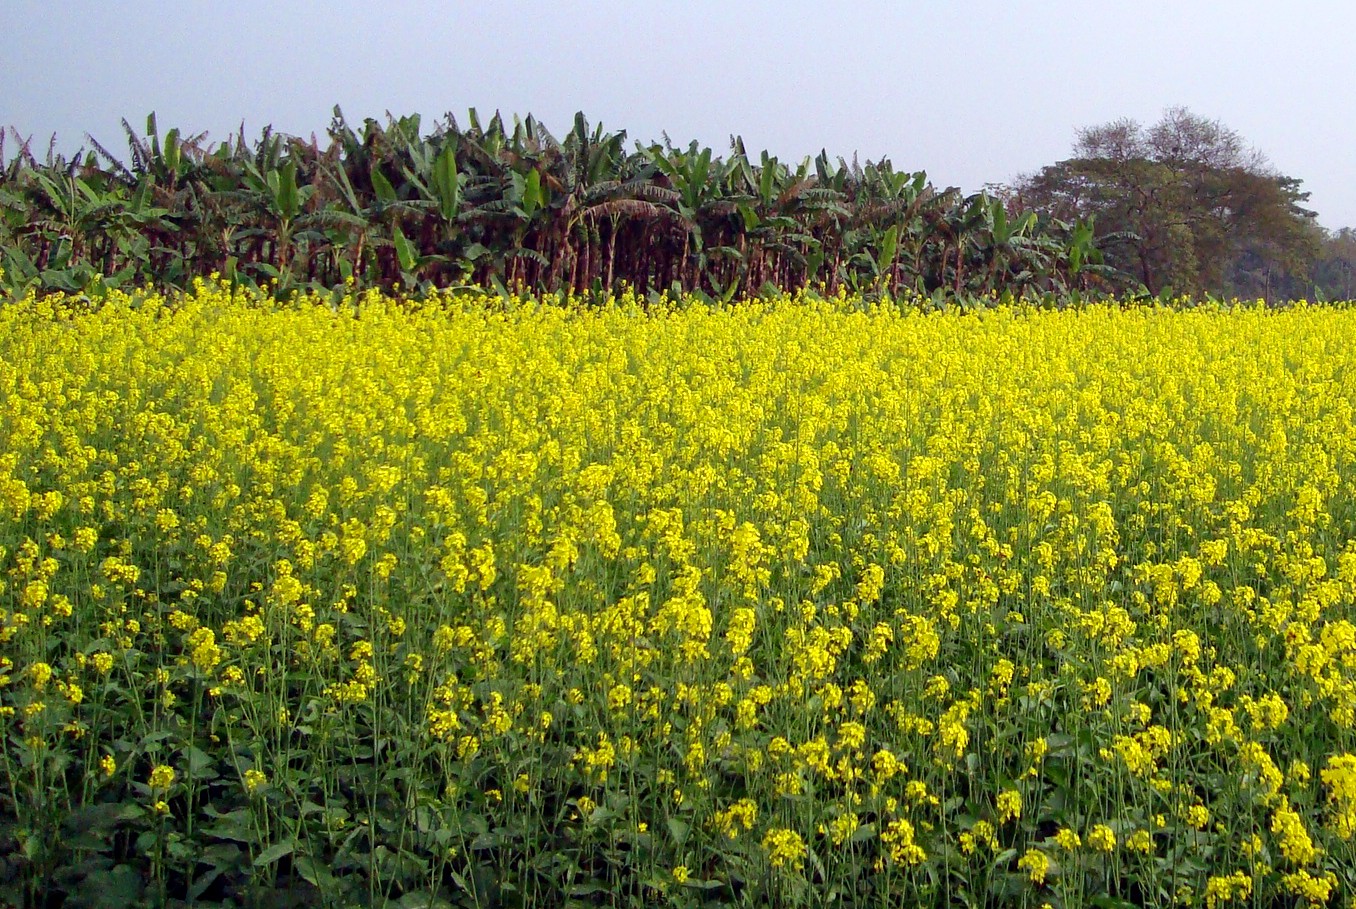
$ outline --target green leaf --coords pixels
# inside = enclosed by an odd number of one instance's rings
[[[460,186],[456,162],[454,143],[448,142],[434,163],[432,178],[433,189],[436,196],[440,214],[446,222],[456,220],[460,207]]]
[[[686,822],[677,818],[671,817],[667,819],[667,825],[670,836],[676,845],[681,845],[685,843],[690,833],[690,825]]]
[[[1091,897],[1090,905],[1099,909],[1133,909],[1135,904],[1127,900],[1107,895],[1099,895]]]
[[[94,871],[82,880],[76,889],[73,902],[96,909],[112,909],[139,904],[144,888],[142,875],[130,865],[117,865],[111,869]]]
[[[300,209],[300,199],[296,179],[296,162],[290,159],[284,165],[279,173],[279,177],[277,193],[277,206],[279,215],[286,221],[294,220]]]
[[[441,898],[426,893],[410,892],[405,894],[393,904],[400,909],[451,909],[451,904]]]
[[[73,848],[100,851],[108,848],[116,825],[122,818],[123,804],[110,802],[84,806],[71,812],[62,822],[62,826],[66,845]]]
[[[381,203],[390,205],[397,201],[395,190],[390,182],[378,167],[374,165],[371,170],[371,180],[374,192]]]
[[[541,180],[541,176],[538,170],[534,169],[529,172],[524,182],[522,208],[529,218],[537,211],[544,207],[545,198]]]
[[[207,890],[223,873],[224,869],[216,867],[208,868],[208,869],[197,878],[189,889],[188,894],[190,900],[196,900],[202,896]]]
[[[312,856],[306,855],[296,856],[293,866],[295,870],[304,880],[326,892],[331,892],[338,880],[324,863]]]
[[[737,294],[742,283],[737,275],[735,278],[730,281],[728,286],[720,296],[721,304],[729,304]]]
[[[177,175],[181,161],[181,148],[179,142],[179,131],[177,127],[172,129],[166,134],[164,153],[166,168],[172,175]]]
[[[249,844],[254,843],[257,837],[248,809],[240,808],[218,817],[217,823],[202,828],[202,832],[207,836],[217,839],[226,840]]]
[[[416,254],[413,246],[397,225],[393,229],[393,241],[401,269],[405,272],[413,272],[417,266]]]
[[[824,254],[823,250],[816,250],[805,256],[805,281],[812,281],[819,276],[819,271],[824,265]]]
[[[873,824],[863,824],[856,829],[849,839],[849,843],[856,843],[870,840],[876,836],[876,826]]]
[[[215,762],[211,756],[196,746],[190,746],[187,750],[187,769],[189,774],[196,777],[213,768]],[[217,774],[212,774],[210,778],[215,778]]]
[[[255,859],[253,864],[257,867],[265,867],[290,854],[294,851],[294,843],[288,842],[275,844],[261,852]]]
[[[765,159],[760,175],[760,198],[764,205],[771,205],[774,195],[777,170],[777,163],[776,158],[767,158],[765,153]]]
[[[878,253],[877,270],[878,275],[883,275],[893,266],[898,245],[898,225],[891,225],[884,236]]]
[[[738,203],[737,209],[743,221],[745,230],[750,232],[759,226],[760,220],[758,216],[751,207],[742,203]]]

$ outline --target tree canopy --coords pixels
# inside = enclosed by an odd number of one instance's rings
[[[1222,296],[1263,297],[1304,294],[1311,266],[1320,255],[1326,237],[1305,205],[1309,197],[1298,179],[1280,173],[1236,131],[1181,107],[1170,108],[1157,123],[1147,127],[1129,118],[1080,130],[1071,157],[1019,179],[1011,190],[1014,203],[1065,220],[1092,220],[1109,264],[1135,277],[1151,294],[1163,291],[1197,295],[1208,292]]]

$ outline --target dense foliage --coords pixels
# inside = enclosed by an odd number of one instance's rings
[[[93,150],[67,159],[49,150],[44,161],[11,129],[9,154],[0,135],[0,260],[12,294],[33,286],[81,293],[95,286],[149,285],[180,290],[213,273],[248,284],[276,283],[277,293],[348,286],[415,289],[463,284],[602,294],[625,286],[647,291],[687,290],[726,300],[770,288],[962,295],[1110,290],[1117,286],[1086,223],[1010,211],[988,194],[935,189],[922,173],[897,172],[888,161],[861,166],[821,155],[795,164],[748,153],[738,138],[725,158],[695,145],[626,145],[626,133],[590,128],[581,114],[560,141],[532,117],[506,125],[497,115],[483,125],[473,111],[464,129],[450,115],[425,136],[417,115],[351,127],[337,108],[326,145],[266,131],[252,143],[242,133],[216,146],[173,129],[161,137],[153,115],[143,136],[126,126],[129,160],[125,163],[91,138]]]
[[[25,299],[0,308],[0,870],[0,902],[49,907],[146,903],[297,906],[1191,906],[1343,904],[1356,892],[1356,312],[1332,308],[994,310],[973,317],[802,296],[721,308],[687,303],[564,308],[492,295],[399,305],[372,292],[331,309],[205,286],[183,298]]]
[[[1318,226],[1299,179],[1281,174],[1235,130],[1181,108],[1172,108],[1151,128],[1127,119],[1081,130],[1072,157],[1020,179],[1011,189],[1010,203],[1026,205],[1056,217],[1094,222],[1109,263],[1157,294],[1165,290],[1185,295],[1277,300],[1305,298],[1352,299],[1352,271],[1356,263],[1349,232],[1329,233]]]

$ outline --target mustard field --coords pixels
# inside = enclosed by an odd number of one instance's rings
[[[801,296],[724,308],[618,300],[600,309],[466,295],[418,305],[376,296],[286,304],[205,285],[184,299],[111,295],[101,307],[62,298],[11,300],[0,315],[0,905],[509,906],[1349,906],[1356,881],[1356,314],[1343,308],[1098,308],[925,314],[908,307]]]

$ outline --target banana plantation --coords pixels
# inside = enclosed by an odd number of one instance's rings
[[[209,275],[251,286],[275,283],[279,294],[353,286],[417,292],[462,285],[601,295],[625,286],[652,293],[679,290],[724,300],[775,288],[971,297],[1003,292],[1031,295],[1110,292],[1126,287],[1124,276],[1107,265],[1091,223],[1016,211],[998,197],[933,187],[924,173],[896,171],[888,160],[862,165],[821,154],[792,165],[764,152],[752,156],[737,137],[723,158],[708,147],[634,143],[577,115],[569,132],[559,139],[532,117],[507,123],[497,114],[485,123],[471,110],[464,127],[448,114],[426,134],[417,115],[351,125],[336,107],[326,144],[265,129],[253,142],[242,131],[221,143],[158,128],[153,114],[140,134],[124,120],[128,151],[120,155],[90,137],[90,148],[66,158],[51,144],[44,152],[12,129],[0,137],[0,289],[90,292],[91,288],[152,285],[171,292]]]

